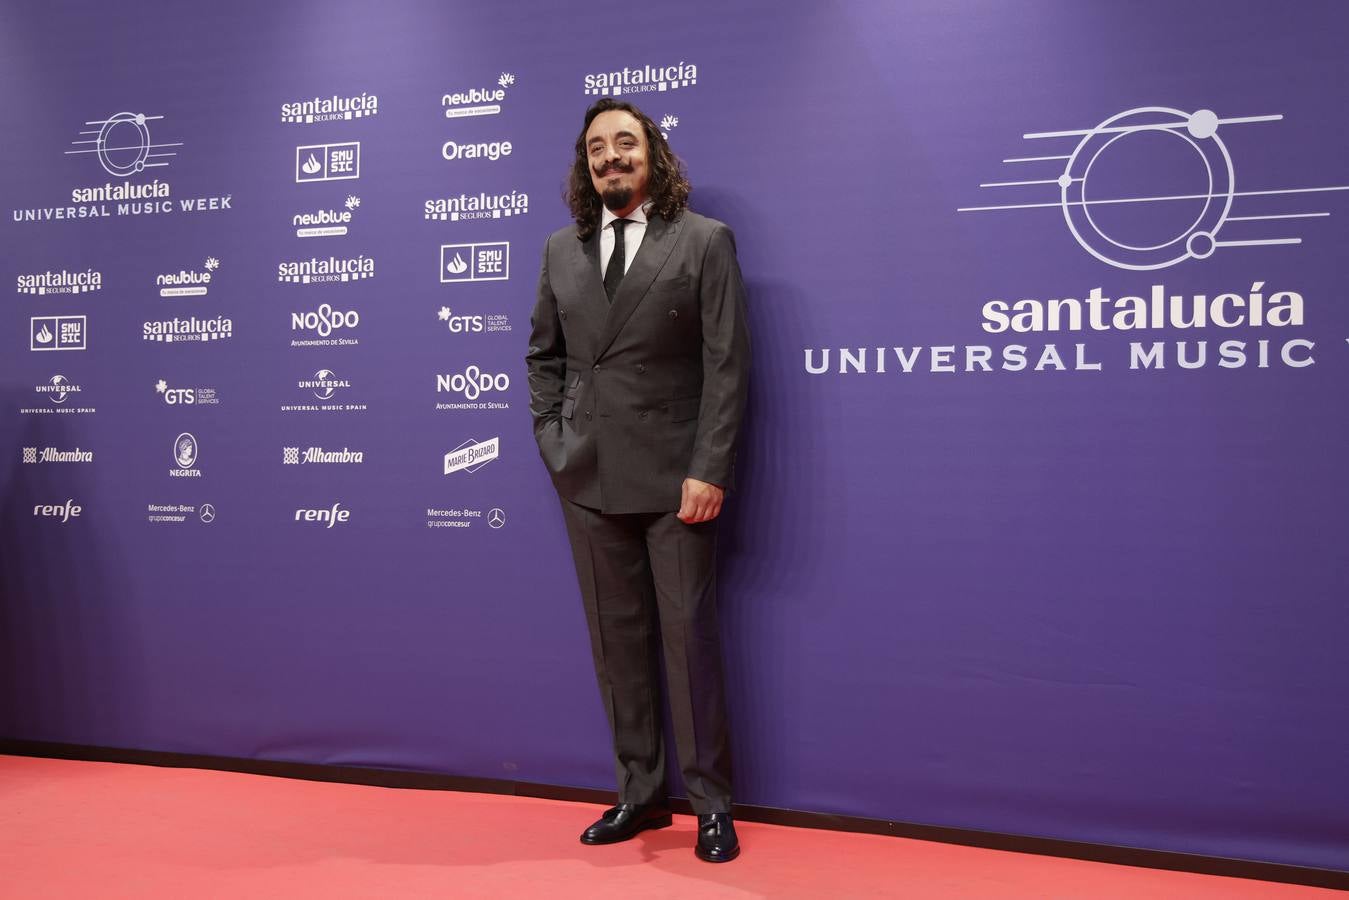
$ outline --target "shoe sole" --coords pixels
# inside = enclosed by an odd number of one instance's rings
[[[704,855],[699,848],[695,847],[695,855],[700,859],[706,862],[713,863],[720,863],[729,862],[737,858],[740,853],[740,848],[738,845],[733,852],[725,856],[714,856]]]
[[[582,836],[580,840],[584,845],[603,845],[623,842],[632,838],[643,831],[660,829],[670,827],[673,823],[672,815],[668,814],[663,816],[650,819],[642,823],[630,834],[617,838],[601,840],[589,840]]]

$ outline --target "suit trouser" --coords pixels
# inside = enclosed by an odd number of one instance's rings
[[[672,513],[608,515],[561,498],[589,630],[597,679],[614,740],[619,803],[663,802],[667,795],[658,652],[663,649],[676,747],[689,800],[695,813],[730,812],[730,765],[715,587],[715,521],[686,526]]]

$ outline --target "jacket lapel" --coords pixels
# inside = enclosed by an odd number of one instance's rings
[[[648,220],[646,230],[636,256],[625,274],[606,316],[603,329],[596,343],[593,359],[598,360],[607,350],[640,303],[656,276],[664,266],[678,238],[679,222],[669,223],[654,212]],[[588,252],[593,254],[595,264],[590,267],[602,303],[606,301],[598,264],[598,236],[587,242]]]

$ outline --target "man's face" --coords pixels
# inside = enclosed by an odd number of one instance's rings
[[[609,110],[595,116],[586,132],[586,148],[592,183],[607,208],[621,216],[630,212],[646,200],[649,172],[649,152],[641,124],[634,116],[624,110]]]

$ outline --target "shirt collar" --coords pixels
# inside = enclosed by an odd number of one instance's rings
[[[634,223],[647,224],[649,212],[655,202],[649,199],[625,217],[629,221]],[[601,230],[605,229],[618,217],[606,207],[602,208]]]

